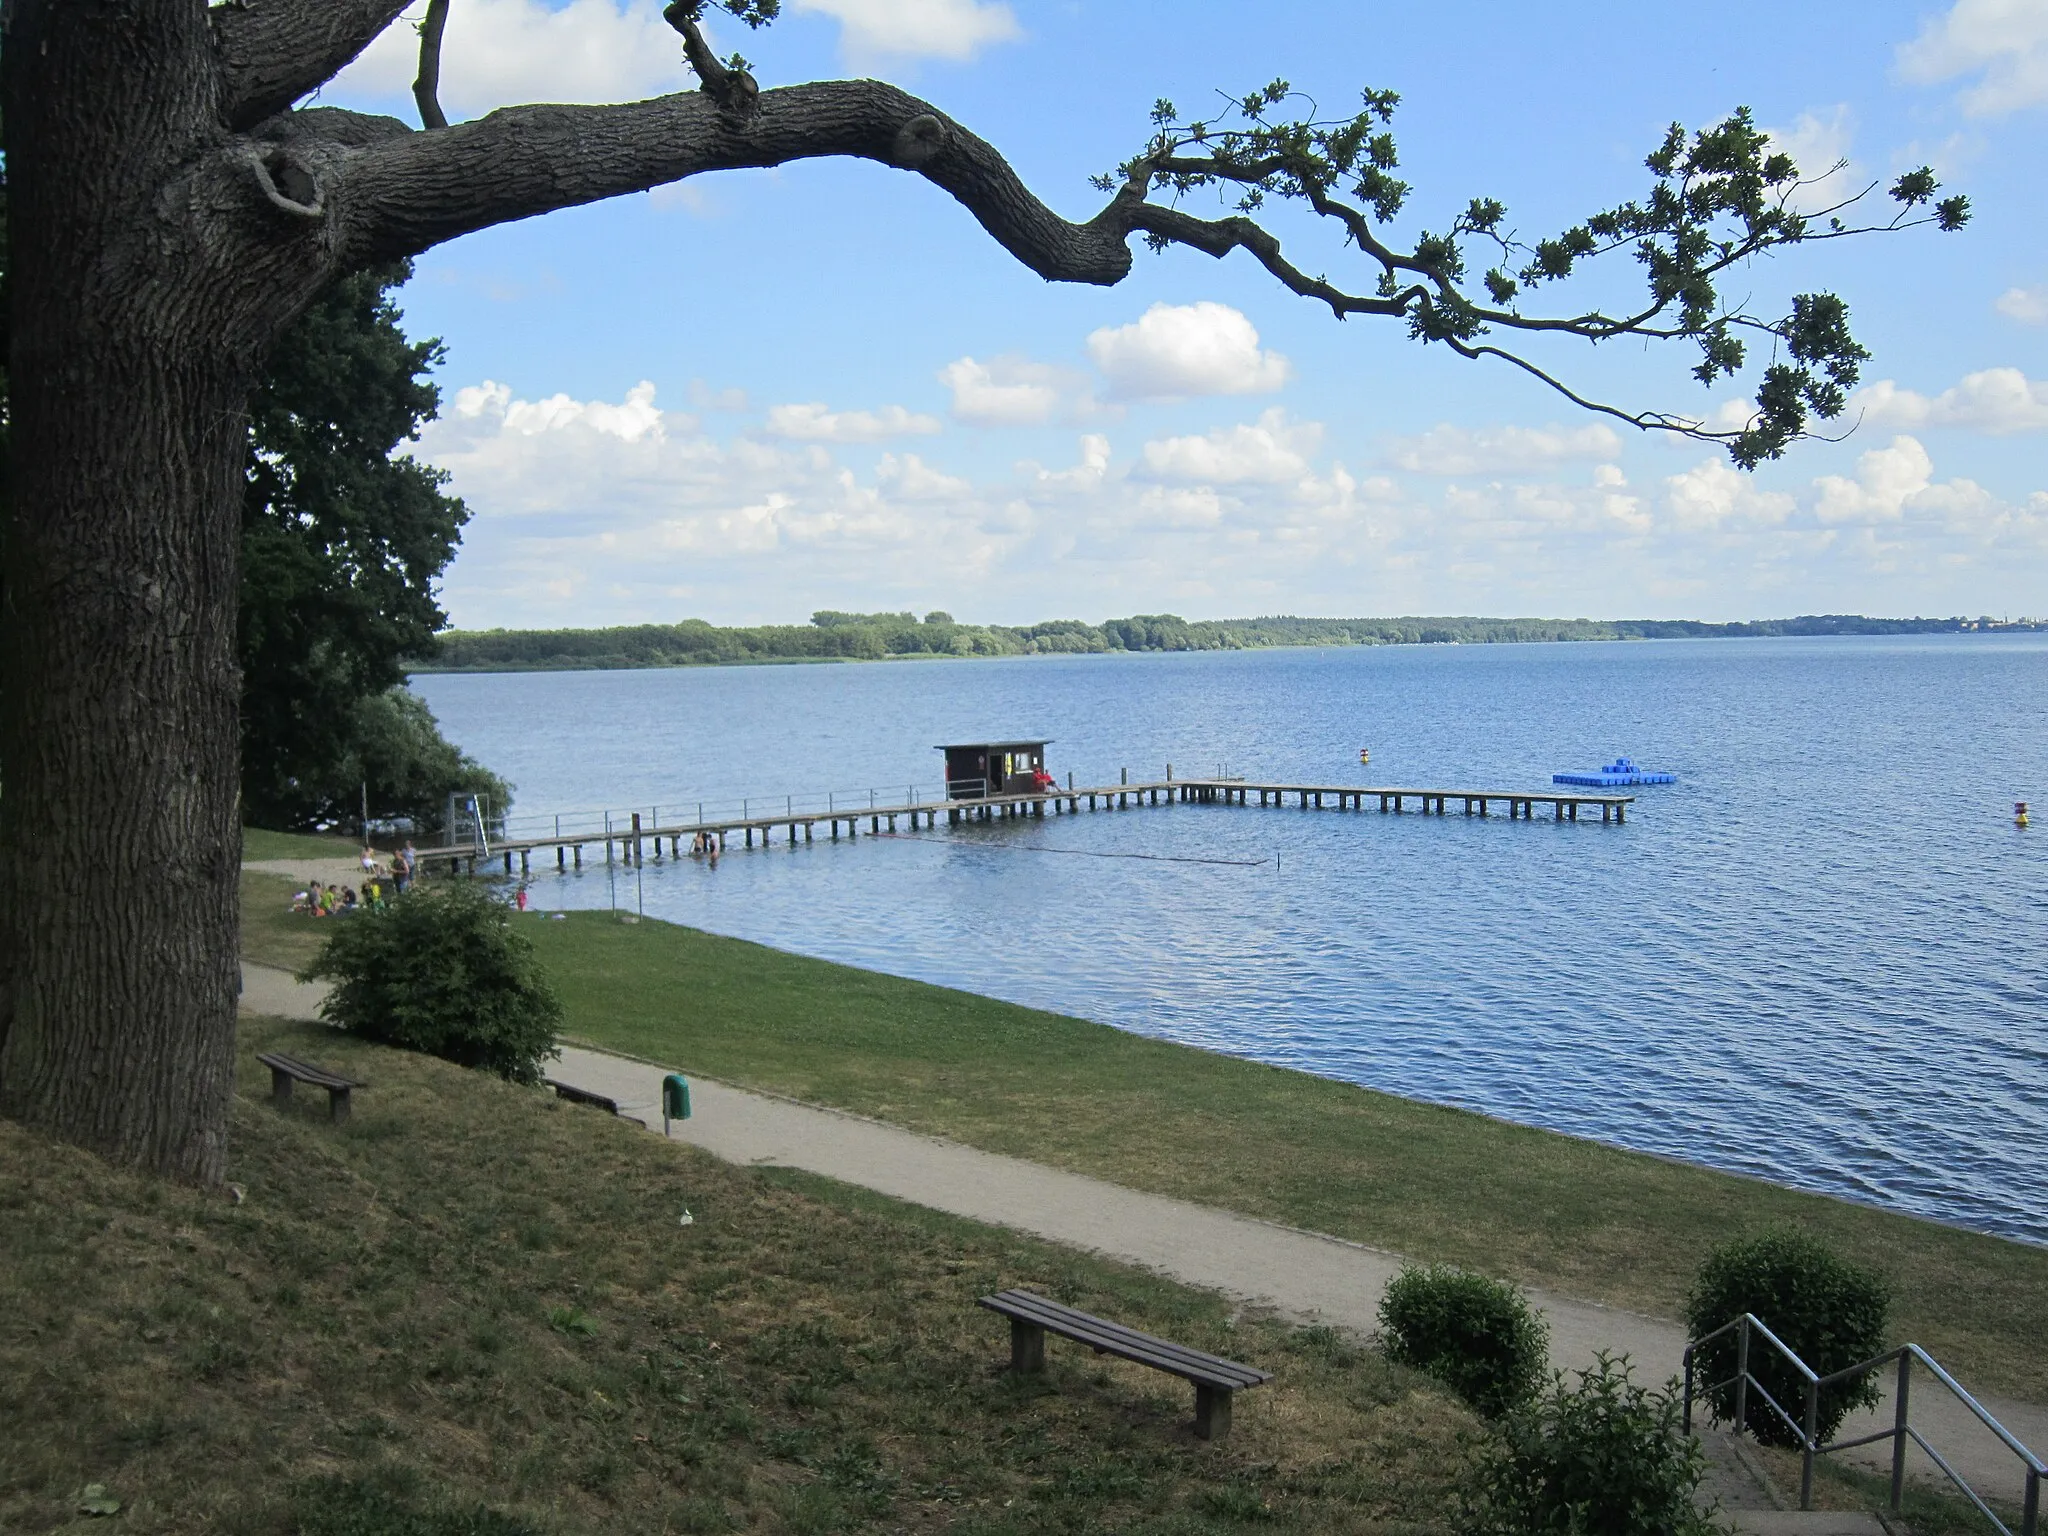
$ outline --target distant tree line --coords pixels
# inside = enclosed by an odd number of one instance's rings
[[[820,610],[808,625],[716,626],[701,620],[596,629],[446,631],[430,650],[407,663],[412,672],[612,669],[812,661],[1250,649],[1278,647],[1456,643],[1477,644],[1757,636],[1941,633],[1990,628],[2040,628],[2024,621],[2010,625],[1988,618],[1890,619],[1829,615],[1719,624],[1686,620],[1571,620],[1426,617],[1324,619],[1287,616],[1190,621],[1171,614],[1139,615],[1102,621],[1056,620],[1024,626],[964,624],[945,611],[865,613]]]

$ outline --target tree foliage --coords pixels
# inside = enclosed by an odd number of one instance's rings
[[[1218,190],[1235,213],[1220,221],[1198,220],[1171,208],[1139,221],[1154,251],[1179,243],[1221,254],[1243,246],[1293,292],[1325,303],[1339,319],[1363,313],[1399,319],[1418,342],[1443,344],[1467,358],[1494,357],[1519,366],[1579,405],[1636,425],[1724,444],[1737,465],[1750,470],[1842,413],[1868,353],[1850,334],[1847,303],[1830,292],[1794,294],[1782,316],[1755,312],[1746,285],[1739,297],[1724,295],[1725,281],[1767,255],[1798,245],[1926,225],[1953,232],[1968,222],[1969,201],[1959,194],[1937,199],[1938,181],[1926,167],[1899,176],[1888,189],[1889,212],[1875,182],[1812,212],[1799,206],[1840,164],[1809,175],[1756,124],[1748,107],[1694,133],[1675,122],[1644,162],[1653,179],[1646,193],[1594,213],[1557,234],[1530,239],[1517,232],[1501,200],[1475,197],[1435,233],[1424,227],[1404,246],[1389,234],[1413,189],[1394,175],[1400,160],[1391,126],[1399,95],[1367,88],[1360,111],[1345,119],[1287,113],[1300,98],[1283,79],[1222,102],[1215,120],[1190,119],[1165,99],[1155,102],[1148,144],[1096,186],[1142,192],[1161,184],[1177,199],[1203,188]],[[1497,338],[1575,337],[1595,344],[1625,337],[1692,343],[1701,355],[1692,375],[1704,386],[1743,373],[1759,344],[1769,358],[1754,386],[1754,410],[1742,427],[1722,428],[1683,413],[1627,410],[1593,401]],[[1250,219],[1270,202],[1297,204],[1335,225],[1376,276],[1369,297],[1309,276],[1284,256],[1278,239]],[[1625,251],[1639,267],[1645,292],[1621,308],[1539,310],[1534,296]]]
[[[380,818],[409,818],[420,826],[440,826],[445,818],[447,797],[476,795],[487,802],[493,822],[501,818],[512,799],[512,785],[444,739],[426,702],[402,685],[356,700],[349,713],[343,752],[322,777],[307,786],[330,810],[327,820],[350,821],[367,786],[371,815]]]
[[[445,620],[433,584],[455,553],[468,509],[443,491],[448,475],[399,450],[438,409],[439,393],[427,375],[443,354],[439,341],[412,342],[404,335],[391,291],[410,275],[409,263],[399,263],[350,274],[325,291],[278,345],[251,404],[250,453],[243,518],[240,604],[244,816],[254,823],[288,829],[353,816],[366,777],[374,813],[409,814],[471,784],[475,768],[433,734],[432,715],[389,701],[386,693],[403,679],[405,657],[427,653]]]

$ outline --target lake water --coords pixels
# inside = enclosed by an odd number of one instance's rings
[[[1284,781],[1530,788],[1624,752],[1680,781],[1643,790],[1626,826],[1183,805],[730,853],[715,869],[692,860],[533,878],[544,907],[621,906],[729,935],[1100,1020],[1140,1032],[2039,1242],[2048,1235],[2048,823],[2015,829],[2013,800],[2048,801],[2048,639],[1943,637],[1344,649],[602,673],[422,676],[415,683],[451,737],[516,783],[516,815],[734,802],[933,791],[940,742],[1049,736],[1048,766],[1080,784],[1228,772]]]

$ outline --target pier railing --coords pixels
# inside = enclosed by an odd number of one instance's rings
[[[1910,1343],[1829,1375],[1820,1376],[1753,1314],[1746,1314],[1688,1344],[1684,1354],[1683,1423],[1690,1434],[1695,1397],[1734,1389],[1732,1424],[1738,1435],[1747,1424],[1749,1394],[1755,1393],[1790,1432],[1802,1453],[1800,1510],[1811,1509],[1814,1466],[1819,1457],[1887,1440],[1893,1441],[1889,1509],[1894,1515],[1902,1511],[1908,1442],[1918,1446],[2002,1536],[2040,1536],[2041,1490],[2048,1466],[2000,1423],[1929,1354]],[[2024,1480],[2021,1521],[2015,1532],[1910,1420],[1912,1370],[1916,1363],[1970,1412],[2022,1465]],[[1818,1434],[1819,1400],[1824,1389],[1860,1381],[1869,1374],[1896,1365],[1892,1426],[1857,1438],[1821,1443]],[[1749,1366],[1757,1343],[1778,1353],[1804,1387],[1798,1417],[1773,1397]],[[1705,1346],[1732,1334],[1736,1343],[1736,1373],[1724,1380],[1701,1386],[1695,1384],[1695,1357]]]
[[[630,833],[636,813],[644,829],[719,825],[784,817],[805,819],[856,815],[875,808],[948,804],[947,785],[906,785],[796,794],[768,794],[699,798],[682,796],[640,806],[571,810],[504,817],[493,833],[498,842],[557,841],[584,838],[593,843]]]

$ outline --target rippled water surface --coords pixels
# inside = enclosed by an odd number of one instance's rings
[[[2023,833],[2010,820],[2014,798],[2048,801],[2048,644],[2032,636],[1279,650],[850,666],[424,677],[415,681],[453,738],[517,784],[517,814],[715,802],[934,785],[940,741],[1047,735],[1050,767],[1082,784],[1218,771],[1291,781],[1531,788],[1622,751],[1681,778],[1643,791],[1626,827],[1189,805],[731,854],[714,869],[689,860],[533,879],[541,906],[622,906],[776,946],[964,988],[1371,1086],[2045,1242],[2048,1235],[2048,814]]]

